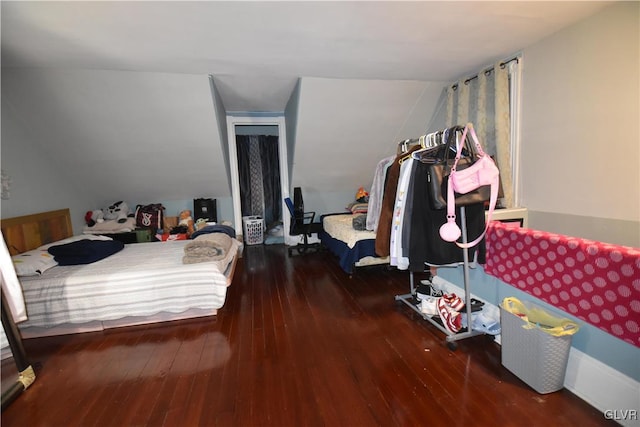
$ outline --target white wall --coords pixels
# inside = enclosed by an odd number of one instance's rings
[[[2,170],[11,177],[11,187],[9,199],[0,201],[0,217],[5,218],[58,209],[69,208],[71,215],[74,233],[80,233],[84,224],[84,214],[88,209],[86,204],[91,202],[92,198],[90,193],[91,189],[83,186],[83,182],[69,180],[62,169],[45,153],[40,150],[27,126],[18,126],[25,123],[25,119],[16,114],[15,110],[2,97],[2,122],[1,137],[2,143],[0,155],[2,162]]]
[[[174,211],[179,207],[189,208],[191,198],[212,196],[221,202],[229,197],[230,193],[226,161],[227,149],[226,112],[214,84],[207,76],[96,70],[2,69],[2,98],[16,113],[4,121],[29,133],[33,151],[19,156],[23,137],[3,138],[2,147],[15,151],[17,158],[37,156],[58,167],[59,176],[88,191],[75,193],[79,211],[71,213],[80,226],[86,211],[105,207],[118,200],[123,200],[133,207],[139,203],[163,203]],[[291,185],[303,187],[306,205],[320,213],[343,211],[352,200],[359,185],[369,189],[377,161],[395,152],[397,140],[419,136],[425,133],[444,84],[435,82],[321,79],[307,78],[295,89],[287,108],[288,137],[293,133],[295,143]],[[20,210],[31,213],[49,209],[39,199],[28,199]],[[1,165],[11,167],[4,157]],[[226,207],[224,203],[218,203],[219,211]],[[4,212],[3,217],[14,215]]]
[[[2,68],[2,99],[15,110],[18,125],[28,130],[39,152],[55,161],[61,173],[101,198],[101,206],[120,200],[136,203],[152,203],[165,199],[171,200],[193,197],[230,196],[219,136],[219,132],[208,75],[196,75],[100,70],[58,69],[8,69]],[[19,144],[17,140],[3,140],[2,145]],[[86,206],[89,210],[99,207]]]
[[[521,136],[523,204],[531,210],[530,223],[531,227],[610,242],[640,246],[640,137],[639,124],[640,110],[639,69],[640,65],[639,30],[640,2],[619,2],[601,12],[523,50],[522,118]]]
[[[436,82],[362,80],[303,78],[301,84],[297,120],[296,145],[292,176],[292,186],[301,186],[304,196],[305,208],[323,213],[344,211],[346,204],[354,201],[357,188],[362,186],[369,190],[372,182],[374,170],[379,160],[397,152],[397,142],[403,139],[419,137],[427,132],[428,122],[434,111],[444,83]]]
[[[613,234],[618,238],[638,241],[640,182],[639,92],[639,30],[640,2],[620,2],[589,18],[523,50],[522,166],[525,206],[534,211],[529,214],[529,227],[606,241]],[[640,381],[640,349],[579,319],[582,328],[573,338],[572,347],[636,381]],[[544,306],[543,302],[485,273],[480,267],[471,271],[471,292],[495,305],[500,304],[505,296],[516,296],[523,300],[533,300]],[[462,268],[448,269],[442,267],[437,274],[462,288],[463,284]],[[620,390],[608,389],[606,393],[624,402],[627,396],[620,396]],[[594,230],[593,223],[602,227]],[[620,225],[622,231],[612,230]]]

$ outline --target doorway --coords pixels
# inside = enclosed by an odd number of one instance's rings
[[[243,218],[250,216],[259,217],[264,220],[264,244],[284,243],[284,236],[282,218],[279,158],[277,126],[236,126],[236,150],[238,161],[238,170],[240,191],[241,213]]]
[[[235,230],[244,232],[242,216],[259,216],[265,219],[265,243],[281,243],[286,242],[290,221],[283,198],[289,197],[286,134],[283,117],[227,116],[229,152]]]

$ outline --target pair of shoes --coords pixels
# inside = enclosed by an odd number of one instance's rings
[[[473,330],[482,332],[489,335],[497,335],[501,333],[501,329],[500,322],[492,318],[481,312],[472,313],[471,328]],[[466,313],[461,313],[461,323],[463,327],[468,327],[468,323],[466,317]]]
[[[438,315],[437,303],[440,298],[428,296],[421,299],[420,306],[420,311],[425,314],[431,316]]]
[[[448,300],[442,297],[437,299],[437,307],[440,318],[444,327],[449,333],[454,334],[458,332],[462,327],[462,319],[461,315],[458,310],[449,305]]]
[[[431,297],[442,297],[443,293],[441,290],[437,289],[430,284],[425,284],[423,280],[420,285],[416,288],[416,295],[418,299],[425,299]]]
[[[453,294],[443,294],[441,298],[455,311],[457,312],[461,311],[465,304],[463,300],[455,294],[451,293]]]

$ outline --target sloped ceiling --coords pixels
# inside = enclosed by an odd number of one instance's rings
[[[304,188],[305,194],[348,191],[355,191],[360,185],[369,189],[377,163],[383,158],[395,154],[397,148],[396,141],[424,134],[444,84],[415,81],[381,80],[356,80],[303,78],[301,84],[297,140],[292,178],[295,185]]]
[[[389,142],[421,132],[434,108],[442,85],[509,55],[601,9],[609,2],[394,2],[265,2],[173,1],[55,2],[1,1],[2,104],[9,107],[12,120],[20,121],[33,139],[72,180],[90,188],[100,188],[107,200],[149,201],[230,195],[221,148],[221,134],[210,90],[210,74],[226,112],[283,112],[298,79],[302,79],[296,134],[294,177],[296,185],[308,185],[320,192],[335,189],[337,181],[352,187],[371,175],[371,162],[389,151]],[[339,156],[334,179],[314,162],[335,162]],[[362,162],[361,168],[349,169],[345,159]]]
[[[133,203],[150,203],[156,200],[188,199],[193,194],[224,194],[229,192],[224,164],[220,154],[220,140],[212,104],[209,78],[205,75],[193,75],[81,69],[4,69],[2,77],[3,106],[10,109],[15,118],[22,121],[32,139],[66,177],[71,182],[96,194],[102,194],[106,202],[125,199]]]

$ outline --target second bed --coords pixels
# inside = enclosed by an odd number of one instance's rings
[[[373,265],[389,264],[389,257],[377,257],[375,251],[375,241],[376,233],[372,231],[362,231],[354,229],[353,224],[353,220],[359,214],[344,213],[346,214],[330,214],[322,216],[323,230],[318,234],[322,244],[338,257],[340,267],[348,274],[353,274],[355,268]]]

